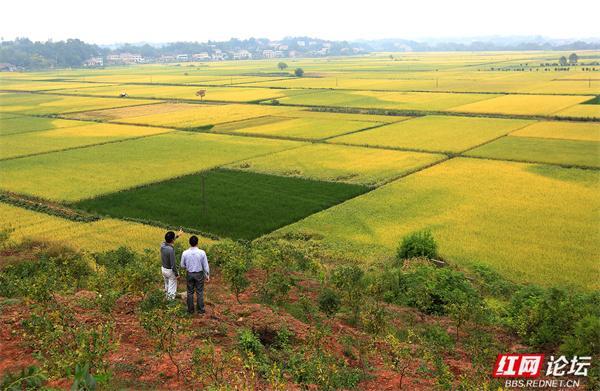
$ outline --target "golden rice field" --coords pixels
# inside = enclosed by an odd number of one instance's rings
[[[455,158],[391,183],[364,195],[311,216],[281,230],[322,234],[327,242],[347,251],[379,257],[392,255],[402,237],[415,230],[430,229],[439,242],[439,249],[443,257],[464,266],[480,262],[520,281],[548,285],[577,285],[592,289],[600,289],[600,262],[598,219],[600,210],[600,178],[596,171],[560,168],[540,165],[461,158]]]
[[[493,99],[497,95],[489,94],[477,94],[412,92],[353,91],[322,90],[313,92],[293,95],[280,99],[281,103],[296,105],[321,106],[389,109],[400,110],[428,110],[432,111],[443,110],[476,102]],[[572,104],[581,102],[577,101]]]
[[[6,80],[0,80],[0,90],[23,91],[50,91],[68,89],[74,88],[83,89],[91,87],[96,87],[99,85],[95,84],[76,82],[51,82],[41,83],[38,81],[7,80]]]
[[[559,116],[570,117],[576,117],[596,119],[600,119],[600,105],[596,104],[578,104],[565,109],[555,114]]]
[[[428,151],[455,152],[460,152],[501,136],[532,123],[531,121],[514,119],[505,119],[447,116],[425,116],[344,136],[333,138],[330,142],[356,145],[407,149]]]
[[[304,147],[292,149],[256,158],[246,160],[227,166],[231,168],[261,173],[302,177],[319,180],[342,182],[372,186],[378,186],[390,180],[443,159],[443,155],[377,149],[327,144],[313,144]]]
[[[205,86],[187,86],[179,85],[175,86],[167,85],[114,85],[98,87],[74,88],[55,91],[66,94],[79,94],[109,97],[117,97],[122,93],[126,93],[129,97],[140,98],[167,99],[197,100],[239,102],[248,102],[279,98],[287,95],[280,90],[257,88],[215,87]],[[205,98],[195,95],[200,90],[204,90],[206,94]]]
[[[537,122],[515,131],[510,134],[511,136],[532,137],[557,139],[574,140],[593,141],[600,142],[600,123],[589,122],[547,121]]]
[[[72,148],[112,142],[119,140],[129,139],[169,132],[169,129],[150,127],[130,126],[126,125],[86,123],[78,121],[80,126],[74,126],[52,130],[22,133],[6,136],[1,139],[2,147],[0,150],[0,160],[4,159]]]
[[[319,140],[339,135],[358,131],[380,125],[380,123],[356,121],[344,121],[340,119],[310,118],[293,118],[271,117],[274,120],[266,123],[237,127],[217,127],[214,131],[226,131],[238,134],[242,134],[281,137],[301,139],[312,139]]]
[[[155,102],[157,103],[127,107],[112,108],[97,110],[80,112],[64,115],[64,117],[69,118],[82,120],[103,121],[119,120],[130,117],[135,117],[168,113],[182,110],[190,106],[186,104],[170,103]]]
[[[10,228],[14,229],[10,239],[17,241],[25,239],[31,239],[53,243],[65,244],[80,249],[95,252],[112,250],[122,246],[126,246],[137,251],[143,251],[147,249],[155,249],[158,243],[162,242],[164,235],[164,229],[144,224],[116,219],[103,219],[91,222],[77,222],[54,216],[21,208],[0,202],[0,219],[3,223],[1,228]],[[202,244],[211,244],[213,240],[203,237],[199,237]]]
[[[18,93],[0,93],[0,112],[5,112],[25,114],[58,114],[108,108],[131,106],[151,103],[150,101],[131,99],[107,98],[94,98],[74,96],[69,96],[42,94]]]
[[[586,101],[591,98],[587,96],[547,95],[507,95],[484,101],[466,104],[449,109],[449,111],[475,113],[489,113],[515,115],[557,115],[568,116],[560,111],[572,106]]]
[[[118,119],[119,122],[138,124],[165,126],[177,128],[192,128],[218,124],[220,123],[233,122],[253,118],[284,113],[289,110],[288,108],[256,105],[226,104],[178,104],[175,111],[161,112],[134,117],[126,117]],[[124,114],[127,110],[122,111]]]
[[[70,150],[12,160],[0,161],[0,189],[61,201],[74,201],[188,174],[244,159],[300,146],[297,142],[222,135],[184,132],[177,132],[139,139]]]
[[[526,52],[389,53],[333,58],[309,58],[142,65],[96,69],[60,69],[31,72],[0,72],[0,189],[69,205],[84,200],[148,185],[166,189],[157,183],[223,166],[237,193],[224,190],[215,204],[230,206],[256,177],[273,186],[259,193],[261,202],[306,186],[321,190],[354,185],[362,189],[351,197],[341,197],[308,213],[312,214],[279,230],[322,234],[324,244],[367,261],[391,257],[403,236],[419,229],[432,229],[445,261],[463,267],[482,262],[515,281],[600,289],[600,228],[600,68],[585,64],[600,59],[600,51],[581,51],[579,65],[562,70],[540,64],[554,63],[567,52]],[[83,224],[0,202],[1,229],[8,221],[15,229],[15,239],[69,240],[74,246],[93,252],[125,245],[141,250],[160,242],[164,229],[111,218]],[[145,206],[160,208],[166,202],[158,195]],[[277,62],[286,61],[290,75],[281,75]],[[259,218],[266,222],[274,212],[266,208]],[[180,180],[193,187],[196,175]],[[299,67],[305,71],[304,78],[291,75]],[[195,94],[205,89],[204,98]]]

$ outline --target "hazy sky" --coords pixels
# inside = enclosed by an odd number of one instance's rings
[[[216,0],[183,1],[179,0],[157,1],[106,0],[92,1],[48,0],[44,1],[10,0],[3,3],[0,18],[0,35],[5,41],[20,36],[36,40],[78,38],[94,43],[137,42],[144,41],[153,42],[222,40],[232,38],[265,37],[275,39],[290,36],[306,35],[328,39],[350,39],[446,37],[496,35],[542,35],[555,38],[600,37],[600,0],[559,1],[517,0],[455,0],[439,1],[417,0],[402,1],[364,0],[358,1],[318,0],[248,0],[244,1]]]

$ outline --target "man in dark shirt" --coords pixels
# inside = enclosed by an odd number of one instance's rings
[[[174,299],[177,292],[177,281],[178,273],[175,259],[174,240],[184,233],[181,229],[180,229],[177,235],[172,231],[167,232],[165,235],[165,242],[162,243],[160,249],[162,264],[162,268],[161,268],[165,286],[165,291],[168,299]]]

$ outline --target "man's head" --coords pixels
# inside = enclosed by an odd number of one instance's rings
[[[194,235],[192,235],[189,240],[189,242],[190,246],[195,247],[198,245],[198,237]]]
[[[165,242],[168,243],[173,243],[175,239],[176,235],[173,231],[168,231],[165,235]]]

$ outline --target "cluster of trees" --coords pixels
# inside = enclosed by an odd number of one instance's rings
[[[65,41],[61,41],[33,42],[26,38],[18,38],[13,41],[4,41],[0,42],[0,63],[9,63],[20,68],[31,69],[59,68],[74,67],[81,67],[84,61],[89,58],[106,54],[108,50],[98,47],[100,46],[88,44],[78,39],[69,39]]]
[[[576,53],[572,53],[569,57],[567,61],[567,59],[565,56],[561,56],[559,59],[559,64],[562,66],[572,65],[576,65],[578,60],[578,57]]]

